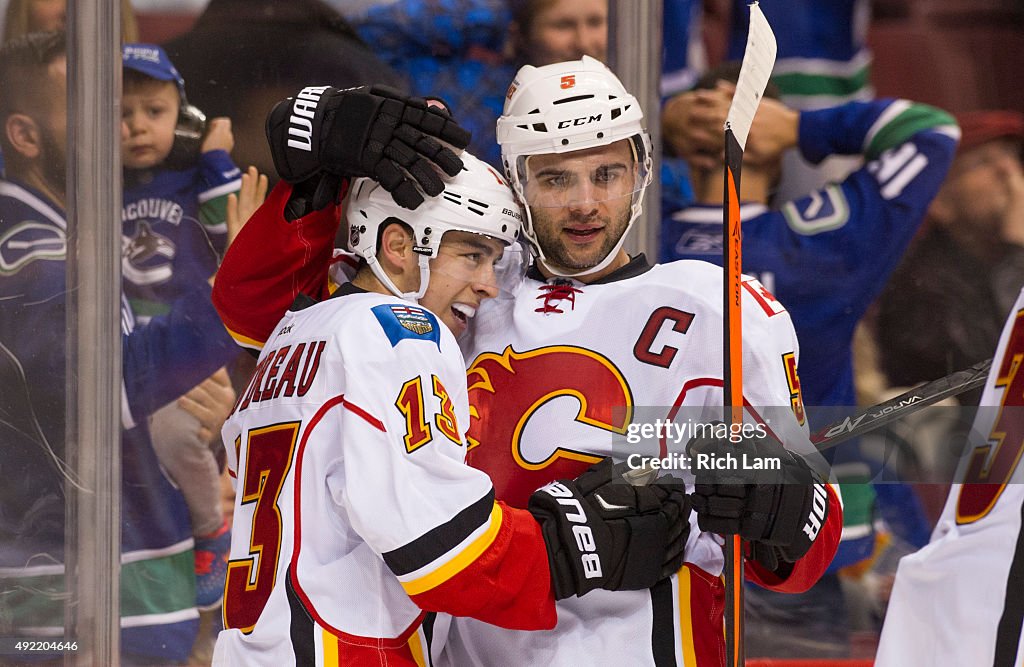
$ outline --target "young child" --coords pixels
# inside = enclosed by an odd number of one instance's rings
[[[127,44],[123,47],[122,156],[124,170],[123,245],[123,289],[139,322],[166,312],[187,287],[206,280],[215,272],[226,241],[225,209],[228,195],[239,190],[241,173],[228,155],[234,144],[229,118],[213,118],[204,132],[205,117],[186,102],[183,79],[159,45]],[[175,402],[157,411],[152,418],[153,443],[161,463],[184,494],[190,510],[195,541],[198,608],[214,608],[220,603],[231,537],[219,501],[219,467],[211,446],[219,447],[219,427],[213,429],[216,442],[200,436],[200,422]],[[204,382],[227,382],[223,371]]]

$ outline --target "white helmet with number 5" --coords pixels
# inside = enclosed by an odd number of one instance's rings
[[[629,142],[634,162],[632,176],[617,189],[597,196],[612,197],[631,196],[630,217],[626,232],[640,214],[643,194],[651,178],[651,140],[643,125],[643,112],[636,98],[627,92],[617,77],[602,62],[585,55],[581,60],[558,63],[541,67],[523,66],[508,89],[503,115],[497,121],[497,135],[507,176],[517,196],[527,206],[523,232],[541,262],[555,275],[579,275],[598,271],[610,263],[624,242],[625,231],[616,245],[598,265],[573,273],[560,273],[547,265],[544,249],[540,248],[530,207],[564,206],[578,200],[579,194],[567,194],[552,199],[549,191],[543,200],[529,188],[527,162],[530,156],[544,154],[563,154],[607,145],[624,140]]]
[[[349,227],[348,244],[351,251],[366,261],[376,277],[397,297],[416,300],[422,297],[429,281],[429,259],[436,257],[444,235],[447,231],[464,231],[488,236],[508,246],[515,242],[522,226],[521,208],[505,180],[494,168],[465,151],[461,156],[464,166],[462,171],[445,184],[444,192],[435,197],[429,197],[414,211],[399,206],[382,186],[370,178],[358,178],[353,181],[345,203],[345,219]],[[376,256],[382,228],[397,220],[411,228],[413,235],[413,249],[419,256],[420,282],[418,292],[402,293],[379,265]]]

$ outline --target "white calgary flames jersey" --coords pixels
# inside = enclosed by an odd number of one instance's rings
[[[945,506],[928,545],[900,560],[877,654],[876,665],[890,667],[909,665],[1024,667],[1024,644],[1021,631],[1024,620],[1024,466],[1020,465],[1024,444],[1024,298],[1022,291],[1004,327],[966,448]]]
[[[502,522],[488,476],[465,465],[464,430],[468,423],[464,362],[451,332],[431,312],[380,294],[359,293],[329,300],[286,315],[264,347],[255,374],[224,427],[223,436],[236,486],[233,533],[224,604],[225,629],[218,638],[214,664],[281,667],[297,664],[350,664],[342,657],[351,647],[415,645],[423,612],[409,596],[444,579],[446,568],[465,567],[465,548]],[[474,507],[484,509],[479,525],[463,526]]]
[[[490,474],[499,498],[522,508],[533,490],[555,478],[573,478],[602,456],[659,453],[660,444],[648,440],[631,451],[622,436],[631,422],[721,418],[723,349],[722,270],[705,262],[679,261],[646,270],[640,257],[624,270],[636,267],[635,276],[606,283],[551,285],[527,278],[513,300],[496,300],[483,304],[474,320],[471,336],[461,341],[467,362],[471,417],[468,462]],[[720,576],[724,562],[719,538],[700,531],[694,514],[686,554],[689,567],[649,591],[598,592],[557,602],[558,624],[552,631],[526,632],[505,630],[464,618],[452,619],[445,655],[451,665],[578,665],[582,655],[589,665],[718,664],[722,633]],[[783,442],[807,455],[815,452],[807,434],[796,371],[798,345],[788,312],[755,280],[746,277],[743,286],[743,385],[749,420],[764,406],[773,407],[768,428]],[[688,438],[667,446],[670,451],[681,452]]]

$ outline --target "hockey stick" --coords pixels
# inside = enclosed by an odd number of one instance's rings
[[[841,442],[881,427],[895,420],[946,398],[955,396],[984,385],[993,360],[989,359],[970,367],[912,389],[893,398],[831,423],[811,435],[811,441],[820,449],[834,446]]]
[[[724,317],[723,334],[725,421],[727,425],[743,423],[741,286],[742,264],[741,222],[739,212],[740,172],[746,140],[755,114],[773,68],[777,49],[774,35],[756,0],[750,6],[750,24],[747,42],[735,91],[725,122],[725,165],[724,176],[725,196],[723,218]],[[726,666],[735,667],[744,663],[743,635],[743,554],[739,535],[725,540],[724,550]]]

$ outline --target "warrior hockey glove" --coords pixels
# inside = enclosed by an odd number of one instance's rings
[[[540,525],[547,548],[556,600],[583,594],[597,588],[612,590],[639,590],[648,588],[680,569],[689,530],[690,504],[681,480],[666,477],[648,486],[632,486],[621,478],[622,466],[616,467],[607,459],[593,466],[574,480],[553,482],[533,493],[527,507]]]
[[[828,512],[828,497],[823,482],[802,457],[789,451],[773,438],[745,438],[738,442],[731,442],[726,438],[701,437],[692,439],[686,446],[695,478],[695,487],[691,499],[701,530],[726,535],[739,535],[750,543],[752,557],[770,570],[777,571],[781,563],[794,563],[808,552],[826,520]],[[731,456],[739,469],[716,470],[700,461],[724,461]],[[751,470],[754,461],[764,462],[767,468],[778,460],[780,469]],[[747,467],[738,464],[745,461]]]
[[[267,118],[267,134],[276,170],[281,178],[297,186],[285,214],[292,220],[338,200],[342,178],[368,176],[379,182],[401,207],[414,209],[425,200],[416,185],[430,197],[443,192],[444,183],[436,168],[449,176],[459,174],[463,163],[444,142],[457,149],[466,148],[471,134],[456,123],[444,109],[428,106],[424,99],[406,96],[386,86],[340,89],[328,86],[305,87],[295,96],[278,102]]]

